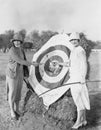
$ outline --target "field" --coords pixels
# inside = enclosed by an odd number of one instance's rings
[[[13,122],[12,124],[10,117],[10,111],[8,103],[6,99],[6,95],[5,80],[5,73],[8,57],[7,52],[6,54],[2,53],[0,53],[0,130],[18,130],[23,130],[23,126],[22,129],[21,129],[20,124],[21,124],[21,120],[15,123]],[[89,82],[88,85],[90,98],[91,106],[91,110],[89,111],[87,111],[87,117],[88,125],[84,128],[80,128],[80,130],[101,130],[101,86],[100,88],[101,83],[99,82]],[[100,80],[101,78],[101,61],[99,60],[101,56],[101,54],[96,53],[98,52],[93,52],[90,57],[89,59],[90,67],[90,71],[89,80]],[[29,120],[29,123],[28,121],[26,126],[24,122],[23,121],[24,130],[47,130],[57,130],[59,129],[55,128],[54,129],[48,126],[44,129],[45,128],[41,128],[42,120],[43,120],[42,117],[39,117],[37,120],[33,118],[34,122],[32,122],[31,118],[31,114],[30,116],[28,112],[27,114],[27,116],[26,120]],[[25,94],[27,91],[27,90],[24,83],[24,86],[22,92],[22,96],[21,105],[20,107],[22,108],[23,101]],[[33,52],[29,53],[27,53],[27,56],[28,60],[31,60],[33,55]],[[31,129],[31,124],[32,124],[34,123],[34,125],[38,125],[35,128]],[[28,118],[29,116],[29,119],[27,119]]]

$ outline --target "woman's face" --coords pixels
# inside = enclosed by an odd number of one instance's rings
[[[13,44],[14,42],[14,46],[19,48],[20,46],[21,48],[21,41],[14,41]]]
[[[79,46],[79,40],[75,39],[74,39],[70,41],[73,46],[75,47]]]

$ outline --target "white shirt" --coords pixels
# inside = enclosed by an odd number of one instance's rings
[[[70,57],[70,79],[74,81],[81,82],[81,81],[85,81],[86,74],[87,72],[87,68],[86,55],[85,51],[81,46],[77,46],[79,47],[75,47],[71,52]]]

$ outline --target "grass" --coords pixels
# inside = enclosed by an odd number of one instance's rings
[[[87,111],[87,115],[88,125],[84,128],[80,128],[80,130],[101,130],[101,92],[99,88],[100,88],[98,83],[90,83],[88,84],[90,97],[91,106],[91,110],[89,111]],[[4,129],[7,130],[9,129],[5,129],[9,127],[9,122],[7,127],[6,127],[8,118],[9,118],[9,107],[6,100],[5,82],[5,75],[6,69],[8,58],[8,54],[6,53],[0,53],[0,122],[1,124],[1,120],[4,119],[6,120],[6,126],[5,123],[1,125],[4,126],[4,124],[6,128]],[[92,54],[90,57],[89,61],[90,63],[91,68],[90,71],[90,80],[94,80],[98,78],[101,79],[100,77],[101,75],[100,76],[101,71],[100,73],[101,64],[99,60],[99,55],[97,54]],[[27,52],[27,58],[30,62],[33,56],[33,52]]]

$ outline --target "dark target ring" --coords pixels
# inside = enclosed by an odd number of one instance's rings
[[[55,54],[55,52],[59,52],[59,51],[64,54],[66,54],[64,55],[68,58],[67,59],[69,58],[70,51],[66,46],[62,45],[55,45],[57,46],[53,46],[49,48],[40,55],[39,56],[36,61],[39,63],[40,63],[45,60],[44,65],[41,69],[38,65],[38,67],[35,67],[35,75],[38,82],[38,83],[47,88],[51,88],[50,89],[57,87],[61,85],[67,81],[69,77],[68,73],[68,69],[67,71],[65,67],[65,71],[66,70],[64,74],[63,76],[62,74],[62,78],[58,78],[59,74],[61,77],[62,70],[63,72],[64,67],[60,66],[58,66],[58,72],[54,74],[54,70],[52,73],[52,70],[50,68],[50,63],[55,61],[60,62],[66,62],[62,59],[64,59],[64,56],[60,55],[56,54],[58,53]],[[43,74],[44,74],[48,77],[44,79],[43,76],[44,78]],[[52,79],[49,81],[47,80]]]

